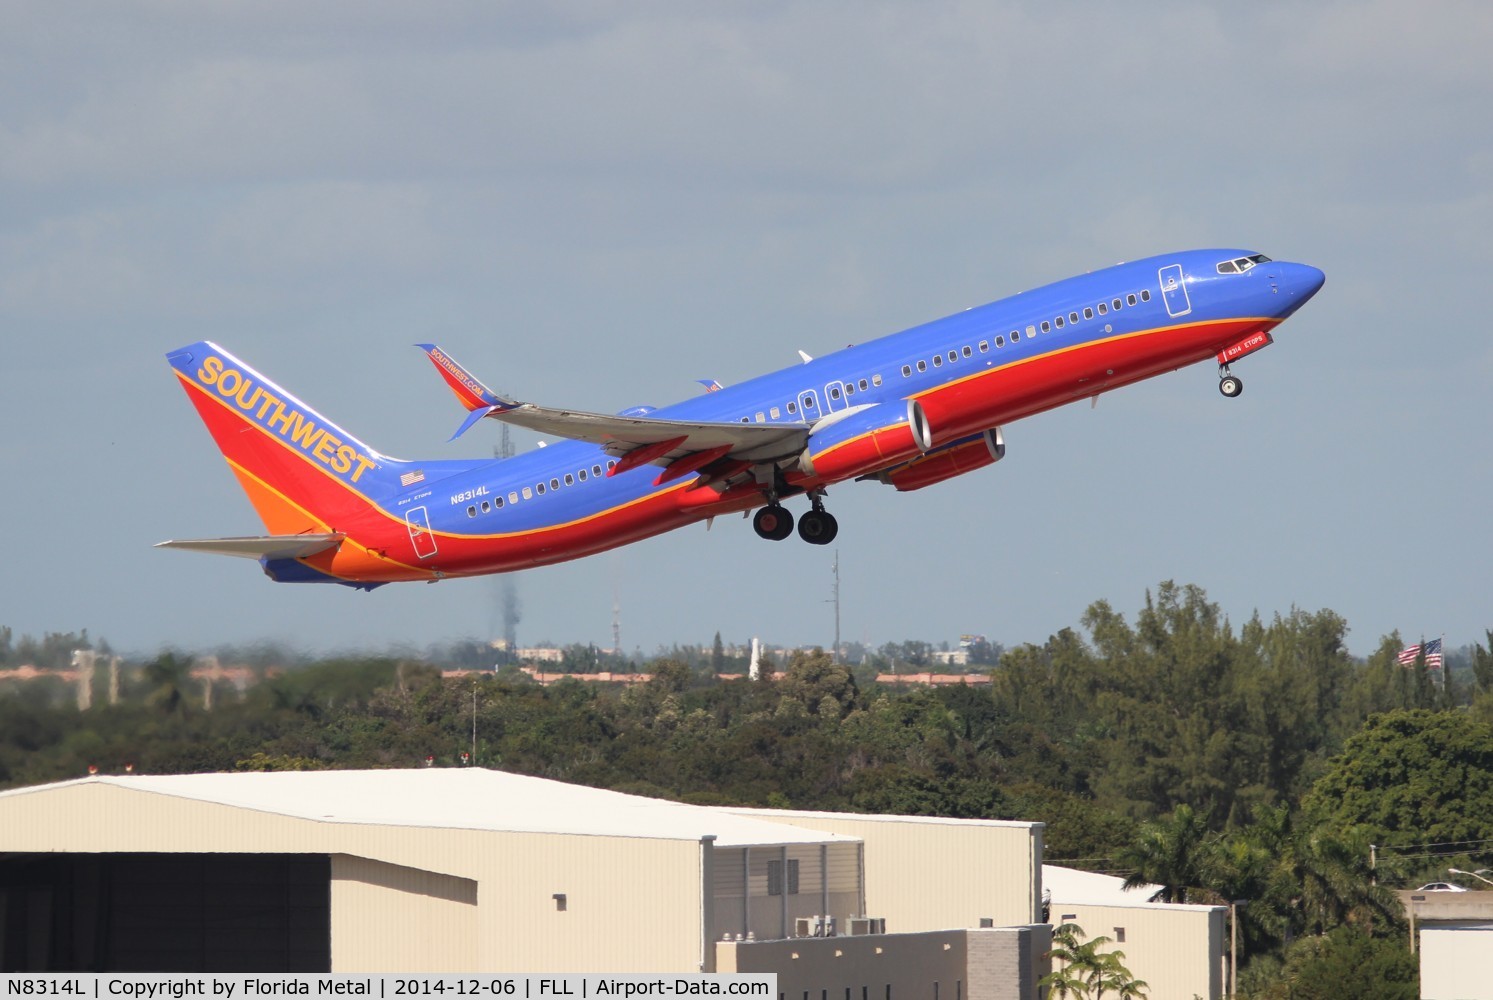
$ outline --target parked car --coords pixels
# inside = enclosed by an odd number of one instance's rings
[[[1424,885],[1415,890],[1417,892],[1465,892],[1469,891],[1466,887],[1452,883],[1442,882],[1432,882]]]

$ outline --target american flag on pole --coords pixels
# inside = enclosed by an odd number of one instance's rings
[[[1443,667],[1443,656],[1442,641],[1440,638],[1405,648],[1397,655],[1397,662],[1401,665],[1408,666],[1414,664],[1419,656],[1423,653],[1427,668],[1439,669]]]

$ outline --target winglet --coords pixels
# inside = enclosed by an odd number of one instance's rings
[[[463,406],[470,411],[512,409],[518,403],[504,399],[489,389],[439,347],[433,344],[417,344],[426,353],[441,375]]]
[[[518,403],[499,396],[489,389],[439,347],[433,344],[419,344],[415,346],[425,351],[458,400],[470,411],[468,416],[449,440],[454,441],[482,419],[492,414],[513,409]]]
[[[706,392],[714,392],[723,388],[719,381],[712,379],[697,379],[696,382],[704,387]]]

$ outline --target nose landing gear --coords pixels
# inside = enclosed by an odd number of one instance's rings
[[[1219,390],[1225,397],[1232,398],[1238,397],[1243,392],[1243,383],[1241,379],[1232,375],[1228,365],[1220,365],[1220,374]]]

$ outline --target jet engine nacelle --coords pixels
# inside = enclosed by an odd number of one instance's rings
[[[944,445],[903,464],[879,473],[874,477],[902,492],[914,491],[992,464],[1004,457],[1005,447],[1001,430],[997,427]]]
[[[921,450],[909,425],[910,409],[898,403],[872,404],[864,408],[826,417],[816,425],[797,464],[798,472],[830,482],[840,481],[874,473],[917,456]]]
[[[930,453],[944,446],[960,442],[983,432],[989,417],[982,417],[979,411],[981,407],[974,405],[979,399],[968,386],[956,385],[907,403],[909,421],[921,452]]]

